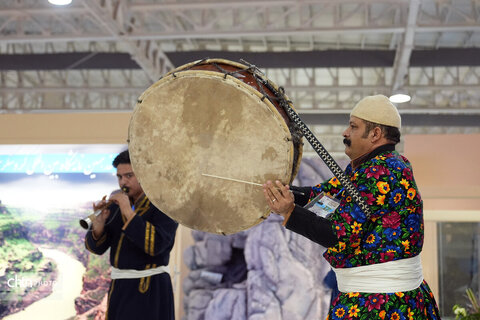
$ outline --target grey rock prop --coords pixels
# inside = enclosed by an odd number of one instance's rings
[[[184,261],[191,271],[184,282],[184,320],[293,320],[326,319],[332,291],[322,282],[331,267],[322,257],[325,248],[303,237],[284,228],[281,224],[283,218],[272,213],[267,220],[256,226],[233,235],[223,236],[197,231],[191,231],[196,243],[184,251]],[[299,186],[310,186],[326,180],[332,176],[329,170],[319,158],[312,159],[304,158],[297,176],[293,184]],[[345,167],[347,162],[341,162],[340,166]],[[238,270],[245,267],[244,273]],[[239,253],[244,257],[238,258]]]

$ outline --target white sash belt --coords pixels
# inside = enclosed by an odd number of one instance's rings
[[[143,270],[127,269],[120,269],[113,267],[111,267],[111,279],[128,279],[141,278],[163,273],[165,272],[169,273],[169,269],[168,266],[160,266],[155,268]]]
[[[422,266],[420,256],[376,264],[362,266],[349,268],[332,268],[335,272],[337,279],[339,291],[344,292],[386,293],[401,292],[409,291],[419,287],[423,280]]]

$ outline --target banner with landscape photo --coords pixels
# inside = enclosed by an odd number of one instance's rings
[[[0,146],[0,318],[11,320],[20,319],[88,319],[103,314],[109,282],[108,277],[109,270],[108,255],[96,256],[88,253],[85,248],[83,239],[86,232],[79,224],[79,220],[92,213],[92,203],[118,188],[114,169],[111,164],[115,156],[127,147],[120,145],[59,145],[23,146]]]

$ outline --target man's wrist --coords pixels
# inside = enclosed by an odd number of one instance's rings
[[[284,218],[284,220],[282,224],[284,226],[286,225],[291,215],[295,208],[295,204],[293,204],[291,208],[285,213],[281,214]]]
[[[100,239],[104,232],[103,231],[103,230],[100,232],[97,231],[92,229],[92,238],[96,241],[98,241]]]

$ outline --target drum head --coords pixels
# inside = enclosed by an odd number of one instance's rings
[[[294,148],[287,125],[273,105],[258,92],[237,79],[215,72],[199,70],[191,70],[168,75],[157,82],[144,92],[140,97],[130,121],[129,132],[129,149],[133,169],[146,194],[154,205],[177,222],[193,229],[220,234],[230,234],[247,229],[259,223],[269,215],[270,210],[264,198],[262,187],[248,184],[203,176],[207,174],[263,184],[267,180],[280,180],[287,184],[293,179],[292,174]]]

